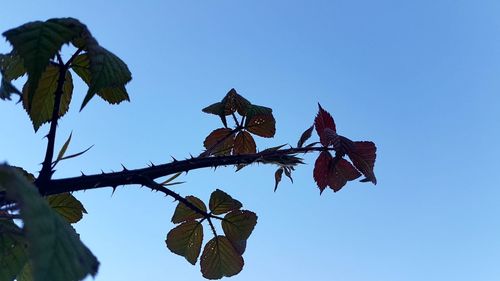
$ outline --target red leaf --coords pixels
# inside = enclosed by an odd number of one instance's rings
[[[251,134],[245,131],[242,131],[237,134],[235,138],[234,145],[233,153],[234,155],[241,154],[249,154],[256,153],[256,144]]]
[[[354,165],[367,179],[361,181],[370,181],[376,185],[377,181],[373,171],[376,158],[376,147],[373,142],[363,141],[357,141],[352,143],[352,147],[347,153],[349,157]]]
[[[362,175],[353,167],[351,163],[344,159],[340,159],[335,165],[335,158],[330,163],[330,168],[328,176],[328,186],[336,192],[340,190],[347,182],[356,179]]]
[[[330,162],[332,159],[332,155],[328,152],[325,151],[321,152],[315,163],[315,166],[313,172],[313,176],[321,192],[325,189],[328,184],[328,178]]]
[[[213,155],[230,155],[234,144],[234,136],[231,129],[227,128],[220,128],[211,132],[206,138],[204,142],[204,146],[207,150],[208,154]]]
[[[297,144],[297,147],[302,147],[305,142],[311,137],[313,129],[314,129],[314,125],[312,125],[312,126],[305,131],[304,131],[299,140]]]
[[[319,110],[314,122],[317,133],[323,146],[327,146],[328,144],[328,140],[329,139],[324,136],[325,129],[327,128],[333,131],[333,133],[336,133],[336,127],[332,116],[326,111],[318,104],[319,108]]]

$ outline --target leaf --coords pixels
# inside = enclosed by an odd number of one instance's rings
[[[187,261],[194,265],[201,251],[201,247],[203,238],[203,228],[200,222],[192,220],[194,221],[188,221],[181,224],[176,227],[169,232],[165,241],[168,249],[174,253],[185,257]]]
[[[221,102],[224,106],[224,113],[225,115],[229,115],[235,112],[238,112],[241,116],[245,116],[247,113],[248,108],[251,106],[251,103],[240,95],[238,94],[234,88],[232,88],[226,95]]]
[[[209,206],[210,209],[212,214],[217,215],[240,209],[242,205],[238,200],[234,199],[229,195],[223,191],[218,189],[216,189],[211,195],[210,197]]]
[[[233,245],[240,245],[243,243],[240,241],[246,241],[250,236],[254,228],[257,223],[257,215],[253,212],[245,210],[237,210],[229,213],[225,215],[224,219],[221,224],[225,235],[230,240]],[[245,248],[239,249],[238,253],[243,254]]]
[[[291,175],[291,169],[289,167],[285,167],[284,169],[285,175],[289,178],[292,183],[293,183],[293,179]]]
[[[64,19],[51,19],[44,22],[38,21],[27,23],[16,28],[4,32],[3,34],[12,45],[14,51],[22,60],[28,74],[28,84],[30,89],[27,93],[27,97],[28,105],[32,106],[32,101],[36,93],[37,87],[40,83],[39,80],[49,64],[50,59],[54,57],[61,48],[63,44],[71,42],[75,38],[79,36],[86,27],[77,20],[70,18]]]
[[[336,192],[340,190],[347,182],[347,181],[351,181],[361,176],[361,174],[353,167],[351,163],[344,159],[339,159],[335,165],[333,165],[333,161],[330,165],[330,170],[328,176],[328,186]]]
[[[316,160],[313,172],[313,176],[319,188],[321,193],[322,193],[324,189],[328,186],[329,180],[328,178],[329,174],[329,168],[330,162],[332,159],[332,157],[330,153],[326,151],[322,151]]]
[[[68,147],[72,137],[72,133],[70,133],[70,135],[61,148],[56,159],[56,162],[60,161],[63,157]]]
[[[107,87],[100,89],[102,90],[97,91],[97,95],[101,97],[104,100],[111,104],[118,104],[124,101],[129,101],[130,99],[128,94],[124,86]],[[90,87],[91,82],[90,61],[86,52],[77,56],[72,62],[71,67],[80,78]]]
[[[0,54],[0,69],[4,78],[8,81],[14,80],[22,76],[26,73],[22,59],[18,55],[13,52],[6,54]]]
[[[91,149],[94,145],[91,145],[91,146],[84,150],[80,152],[66,156],[62,157],[60,160],[60,161],[68,159],[77,157],[85,153]]]
[[[3,100],[11,100],[11,94],[16,94],[20,96],[22,96],[22,94],[15,86],[11,84],[11,82],[2,77],[0,88],[0,99]]]
[[[61,194],[47,196],[47,200],[50,207],[54,210],[60,215],[65,218],[67,222],[71,223],[75,223],[82,219],[83,213],[88,214],[81,202],[74,197],[74,196],[69,193],[63,193]]]
[[[225,128],[226,127],[227,129],[227,123],[225,111],[225,106],[222,102],[218,102],[202,109],[203,112],[216,115],[219,116]]]
[[[311,137],[313,129],[314,129],[314,125],[312,125],[312,126],[303,132],[297,144],[297,147],[301,148],[306,141]]]
[[[18,275],[16,280],[19,281],[32,281],[34,280],[32,272],[32,267],[30,263],[26,263],[21,271]]]
[[[0,219],[0,280],[13,280],[22,270],[28,259],[26,250],[27,244],[21,230],[13,221]]]
[[[207,150],[210,155],[230,155],[232,149],[234,145],[234,135],[232,130],[228,128],[220,128],[211,132],[206,138],[204,142],[204,146]]]
[[[20,213],[24,223],[24,231],[27,243],[29,244],[28,250],[28,254],[32,263],[34,280],[46,280],[57,281],[80,280],[90,274],[94,277],[97,272],[99,263],[90,251],[80,240],[73,228],[61,217],[55,214],[48,204],[39,194],[36,187],[30,183],[16,171],[4,165],[0,167],[0,186],[5,187],[7,198],[18,203],[20,207]]]
[[[211,279],[219,279],[225,276],[228,277],[238,274],[242,270],[244,263],[243,259],[241,256],[235,249],[227,237],[226,237],[220,235],[210,240],[205,246],[201,258],[201,271],[204,278]]]
[[[319,108],[319,110],[314,122],[317,133],[323,146],[328,146],[328,138],[325,137],[324,133],[327,128],[331,130],[335,133],[336,133],[336,127],[333,119],[331,115],[326,111],[322,108],[320,104],[318,104]]]
[[[28,93],[31,85],[27,82],[23,88],[23,105],[29,116],[32,121],[35,131],[37,131],[42,124],[50,121],[52,117],[53,107],[54,109],[55,93],[57,87],[59,76],[59,68],[50,64],[40,77],[38,86],[35,95],[30,102]],[[68,70],[65,75],[65,81],[63,85],[63,92],[60,105],[59,113],[59,117],[63,116],[68,111],[73,89],[73,84],[71,74]]]
[[[159,184],[164,185],[169,184],[171,182],[183,173],[181,172],[179,172],[175,174],[161,183]]]
[[[205,217],[201,214],[193,210],[181,202],[179,202],[176,208],[172,218],[172,222],[175,223],[180,223],[185,221],[192,220]],[[204,203],[198,198],[194,196],[186,196],[185,199],[199,209],[205,212],[207,211],[207,209]]]
[[[365,141],[356,141],[352,143],[352,148],[347,153],[352,162],[357,169],[367,178],[361,181],[370,181],[376,185],[377,181],[373,170],[376,158],[376,147],[373,142]]]
[[[98,45],[89,46],[87,54],[89,59],[90,79],[90,83],[89,88],[83,102],[80,110],[82,110],[94,95],[104,89],[111,88],[119,88],[119,91],[113,91],[107,94],[113,95],[114,94],[126,94],[124,85],[129,82],[132,78],[131,74],[126,64],[118,57],[104,48]],[[107,100],[106,96],[100,96]]]
[[[273,137],[276,131],[275,126],[275,120],[272,114],[272,109],[263,106],[251,105],[247,112],[247,118],[245,124],[245,128],[250,132],[255,134],[259,136],[268,138]]]
[[[283,171],[284,171],[283,167],[280,167],[280,168],[276,170],[275,175],[275,183],[274,192],[276,192],[278,185],[280,182],[282,178]]]
[[[240,131],[235,137],[233,153],[234,155],[241,154],[251,154],[256,153],[256,144],[251,134],[245,131]]]

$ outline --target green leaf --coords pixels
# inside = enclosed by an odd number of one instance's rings
[[[201,247],[203,238],[203,228],[200,222],[192,220],[183,223],[179,225],[170,231],[167,236],[166,243],[168,249],[174,253],[185,257],[187,261],[194,265],[201,251]]]
[[[245,210],[237,210],[226,214],[222,223],[222,227],[225,234],[230,241],[234,244],[238,245],[242,243],[241,241],[245,241],[248,239],[257,223],[257,215],[253,212]],[[240,254],[244,254],[241,251]]]
[[[107,87],[100,89],[102,90],[97,91],[97,95],[101,97],[104,100],[111,104],[118,104],[124,101],[130,101],[129,96],[124,86],[120,86],[112,87]],[[91,83],[90,61],[88,57],[87,53],[77,56],[72,63],[71,67],[80,78],[90,87]]]
[[[216,189],[211,195],[209,203],[209,207],[211,211],[212,214],[217,215],[236,210],[241,209],[242,205],[238,200],[234,199],[229,195],[223,191],[218,189]]]
[[[25,70],[24,65],[21,58],[17,55],[12,52],[8,54],[0,54],[0,69],[4,78],[9,81],[14,80],[20,77],[26,73],[26,68]]]
[[[227,123],[225,111],[225,106],[222,102],[218,102],[202,109],[203,112],[216,115],[219,116],[225,128],[226,127],[227,129]]]
[[[235,89],[233,87],[226,95],[221,102],[224,106],[224,113],[225,115],[229,115],[237,111],[241,116],[245,116],[247,113],[248,108],[251,106],[251,103],[243,97],[237,93]]]
[[[240,131],[236,136],[234,142],[234,146],[233,153],[234,155],[241,154],[249,154],[256,153],[256,144],[251,134],[245,131]]]
[[[46,197],[50,207],[63,217],[70,223],[75,223],[82,219],[84,213],[86,214],[87,212],[80,201],[75,198],[74,196],[69,193],[63,193],[61,194],[53,195]]]
[[[17,94],[20,96],[22,96],[22,94],[16,87],[11,84],[11,82],[6,79],[4,78],[6,77],[2,77],[0,88],[0,99],[3,100],[11,100],[11,94]]]
[[[95,94],[101,91],[101,90],[111,88],[116,90],[107,90],[103,97],[106,101],[112,102],[107,99],[109,99],[115,102],[118,100],[117,96],[122,95],[126,95],[128,99],[124,86],[124,85],[132,79],[131,74],[126,64],[118,57],[104,48],[98,45],[89,46],[87,54],[89,58],[90,82],[89,88],[83,102],[80,110],[84,108],[85,106]]]
[[[56,161],[57,162],[61,160],[64,156],[65,152],[66,152],[72,137],[72,133],[70,133],[70,135],[61,148],[61,149],[58,154]]]
[[[25,265],[21,271],[18,275],[16,280],[19,281],[32,281],[34,280],[32,272],[32,267],[30,263],[29,262],[25,264]]]
[[[13,280],[21,271],[28,260],[28,257],[26,251],[27,243],[20,228],[11,220],[0,220],[0,280]]]
[[[59,76],[59,68],[50,64],[40,77],[38,86],[35,95],[30,102],[28,93],[31,86],[27,81],[23,88],[23,105],[33,123],[33,125],[36,132],[42,124],[50,121],[52,117],[53,107],[54,109],[55,93],[57,87]],[[65,75],[65,80],[63,86],[63,92],[60,105],[59,114],[60,118],[68,111],[73,89],[73,84],[71,74],[68,70]]]
[[[24,232],[28,246],[28,254],[33,267],[33,276],[35,281],[49,280],[54,281],[81,280],[89,274],[95,276],[99,263],[90,251],[80,240],[73,228],[50,208],[47,202],[39,194],[35,186],[30,183],[19,173],[7,166],[0,166],[0,184],[6,191],[7,198],[18,203],[20,208],[20,213],[24,223]]]
[[[210,240],[206,245],[202,254],[200,263],[203,277],[210,279],[219,279],[225,276],[228,277],[238,274],[242,270],[244,263],[243,259],[241,256],[235,249],[227,237],[219,235]]]
[[[176,208],[172,218],[172,222],[175,223],[180,223],[185,221],[197,219],[199,218],[203,218],[203,214],[201,214],[193,210],[181,202],[179,202]],[[198,198],[194,196],[186,196],[185,199],[199,209],[205,212],[207,211],[207,209],[203,201]]]
[[[65,19],[51,19],[44,22],[38,21],[27,23],[16,28],[4,32],[3,34],[12,45],[14,51],[22,60],[28,74],[28,84],[30,89],[27,95],[28,105],[34,98],[36,89],[39,84],[39,80],[49,64],[50,59],[54,57],[61,48],[63,44],[68,43],[79,36],[86,27],[77,20],[70,18]]]
[[[250,132],[262,137],[266,137],[269,138],[274,136],[276,130],[275,127],[275,120],[272,113],[272,109],[266,107],[255,105],[251,105],[248,110],[247,114],[247,118],[245,124],[245,128]]]

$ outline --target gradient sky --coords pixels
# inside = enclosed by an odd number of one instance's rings
[[[308,164],[297,169],[294,184],[284,180],[277,192],[273,193],[275,167],[254,166],[235,173],[233,167],[195,171],[181,178],[188,183],[174,187],[181,195],[195,195],[207,201],[211,191],[220,187],[259,215],[258,223],[248,243],[243,272],[230,280],[455,281],[492,281],[500,279],[500,190],[497,182],[500,133],[500,1],[481,0],[277,1],[266,0],[240,1],[6,1],[0,11],[0,29],[4,31],[29,21],[68,16],[77,18],[86,24],[100,43],[123,59],[132,71],[133,80],[128,87],[132,102],[113,107],[95,97],[80,114],[78,110],[86,90],[80,82],[76,85],[71,110],[60,122],[57,149],[72,131],[74,136],[68,152],[78,152],[93,144],[93,148],[82,157],[61,163],[54,177],[118,170],[121,163],[130,168],[143,167],[149,161],[159,163],[200,153],[205,136],[220,125],[218,118],[201,112],[201,108],[220,100],[232,86],[253,103],[273,107],[278,130],[274,139],[256,139],[259,148],[288,143],[295,144],[302,131],[311,125],[319,102],[335,117],[338,132],[355,140],[373,140],[378,148],[375,169],[379,185],[352,182],[336,194],[327,189],[321,197],[312,178],[313,155],[304,157]],[[75,227],[83,239],[102,263],[96,280],[203,280],[198,265],[192,266],[181,257],[169,252],[164,243],[165,235],[174,226],[170,221],[175,205],[170,198],[133,186],[118,189],[112,197],[110,189],[75,193],[89,212]],[[0,102],[1,129],[0,160],[37,172],[44,156],[46,125],[35,135],[25,112],[13,102]],[[10,45],[3,40],[0,51],[9,52]]]

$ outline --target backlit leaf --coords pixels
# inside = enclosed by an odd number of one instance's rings
[[[247,240],[250,236],[254,228],[257,223],[257,215],[253,212],[245,210],[237,210],[229,213],[225,215],[224,220],[221,222],[224,233],[229,240],[237,244],[241,241]]]
[[[179,202],[176,208],[172,218],[172,222],[175,223],[180,223],[185,221],[197,219],[199,218],[203,218],[203,214],[201,214],[193,210],[181,202]],[[199,209],[205,212],[207,211],[207,209],[204,203],[198,198],[194,196],[186,196],[185,199]]]
[[[93,45],[88,48],[87,55],[89,59],[90,81],[90,85],[81,107],[82,110],[85,106],[95,94],[105,89],[111,88],[107,94],[112,97],[115,102],[120,99],[116,97],[120,95],[123,97],[126,92],[124,87],[132,78],[131,74],[126,64],[118,57],[104,48],[98,45]],[[103,96],[101,95],[105,100],[110,101],[106,99],[107,95]]]
[[[79,36],[86,27],[77,20],[69,17],[64,19],[51,19],[44,22],[38,21],[27,23],[16,28],[4,32],[3,34],[12,45],[14,51],[22,60],[25,68],[28,74],[28,84],[30,89],[27,94],[28,105],[32,105],[32,100],[34,97],[36,89],[39,84],[39,80],[49,64],[50,59],[54,57],[63,44],[71,42],[75,38]]]
[[[47,202],[40,196],[36,187],[30,183],[20,174],[9,167],[4,165],[0,167],[0,185],[5,189],[8,198],[18,203],[20,207],[20,213],[24,224],[23,228],[26,240],[29,246],[27,249],[33,269],[33,276],[35,281],[47,280],[56,281],[81,280],[89,274],[93,276],[96,274],[99,264],[97,260],[90,251],[80,240],[73,228],[50,208]]]
[[[130,101],[129,96],[124,85],[119,85],[117,86],[105,87],[97,91],[97,95],[106,101],[111,104],[118,104],[124,101]],[[72,70],[90,87],[92,78],[91,79],[90,65],[90,61],[86,52],[77,56],[74,60],[71,65]]]
[[[370,181],[376,185],[377,181],[373,170],[376,158],[376,147],[373,142],[365,141],[354,141],[352,147],[347,153],[349,157],[354,165],[367,179],[363,181]]]
[[[30,103],[28,92],[29,92],[30,84],[26,83],[23,88],[23,106],[28,113],[29,116],[32,121],[35,131],[37,131],[42,124],[50,121],[52,117],[53,107],[54,109],[55,91],[56,91],[59,77],[59,68],[50,64],[40,77],[38,86],[34,96]],[[65,80],[63,86],[63,92],[60,105],[59,114],[60,118],[68,111],[73,89],[73,84],[71,74],[68,70],[65,75]]]
[[[47,200],[50,207],[63,217],[70,223],[75,223],[82,219],[84,213],[86,214],[87,212],[79,200],[77,200],[74,196],[69,193],[64,193],[60,194],[47,196]]]
[[[227,237],[219,235],[210,240],[205,246],[201,258],[201,269],[203,277],[210,279],[219,279],[223,277],[229,277],[237,274],[242,270],[244,263],[243,259],[239,253],[235,249]]]
[[[275,124],[275,120],[272,114],[272,109],[268,108],[257,106],[252,105],[248,112],[247,118],[245,124],[245,128],[250,132],[259,136],[268,138],[273,137],[276,131]],[[257,112],[269,112],[267,113],[255,113]]]
[[[232,88],[226,95],[221,102],[224,106],[224,113],[225,115],[229,115],[237,111],[241,116],[245,116],[249,107],[251,103],[240,95],[238,94],[234,88]]]
[[[251,134],[245,131],[240,131],[235,137],[233,154],[235,155],[240,154],[249,154],[256,153],[256,144]]]
[[[227,128],[220,128],[211,132],[206,138],[204,142],[204,146],[211,155],[230,155],[234,144],[234,135],[231,129]]]
[[[335,165],[330,165],[330,170],[328,176],[328,186],[336,192],[340,190],[347,182],[356,179],[362,175],[353,167],[351,163],[344,159],[339,159]]]
[[[304,131],[299,140],[297,144],[297,147],[302,147],[305,142],[311,137],[313,129],[314,129],[314,125],[311,126],[311,127]]]
[[[325,129],[327,128],[331,130],[335,133],[336,133],[336,127],[333,119],[331,115],[326,111],[318,104],[319,108],[319,110],[314,122],[317,133],[323,146],[327,146],[328,144],[328,139],[324,134]]]
[[[69,145],[71,141],[72,135],[72,133],[70,133],[70,135],[61,148],[56,159],[56,161],[60,161],[64,156],[65,152],[66,152]]]
[[[167,238],[165,242],[169,250],[176,254],[180,255],[186,258],[187,261],[194,265],[201,251],[202,242],[203,238],[203,228],[200,222],[194,220],[185,222],[177,226],[168,233]]]
[[[238,200],[234,199],[229,195],[223,191],[218,189],[216,189],[211,195],[209,203],[209,207],[212,214],[217,215],[240,209],[242,205]]]
[[[26,251],[27,243],[20,228],[11,220],[0,219],[0,280],[13,280],[21,271],[28,260],[28,255]]]
[[[332,157],[330,153],[326,151],[322,151],[315,162],[313,173],[314,180],[315,180],[321,192],[328,186],[329,180],[328,178],[329,174],[330,162],[332,159]]]
[[[11,100],[11,94],[18,94],[16,95],[22,96],[22,93],[9,81],[3,77],[2,76],[0,87],[0,99],[3,100]]]

